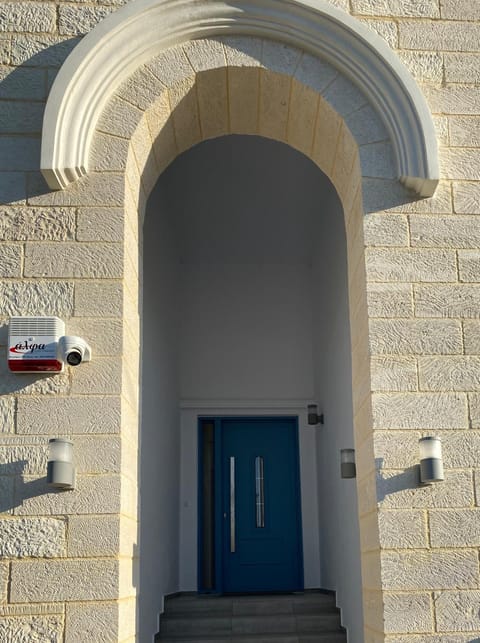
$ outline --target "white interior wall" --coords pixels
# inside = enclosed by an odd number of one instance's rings
[[[183,155],[163,174],[150,200],[148,229],[150,289],[145,293],[156,301],[146,303],[145,347],[162,335],[155,350],[161,363],[157,373],[154,356],[146,349],[143,356],[152,364],[145,372],[144,387],[148,381],[150,405],[144,405],[144,425],[151,426],[150,453],[141,459],[166,465],[165,472],[152,474],[163,489],[154,488],[144,504],[162,517],[151,518],[156,535],[144,540],[144,587],[154,587],[146,581],[160,571],[165,577],[158,586],[172,587],[176,564],[180,574],[174,590],[196,590],[197,524],[197,416],[208,414],[299,414],[306,587],[322,586],[337,590],[346,625],[357,622],[354,612],[362,606],[356,591],[359,565],[358,534],[353,527],[350,538],[336,538],[356,523],[354,481],[339,481],[338,448],[352,445],[351,400],[347,297],[342,260],[344,247],[342,212],[330,183],[305,157],[281,144],[252,137],[229,137],[206,142]],[[327,416],[327,426],[314,428],[305,425],[305,405],[312,397],[322,403]],[[178,450],[180,427],[175,413],[181,399],[181,457]],[[175,361],[175,334],[178,329],[179,360]],[[165,243],[169,246],[168,260],[161,259]],[[179,365],[177,398],[174,363]],[[181,500],[176,492],[162,492],[180,486]],[[315,463],[315,441],[319,444]],[[153,433],[159,432],[157,445]]]

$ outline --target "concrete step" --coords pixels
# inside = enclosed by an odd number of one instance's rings
[[[290,634],[284,635],[280,634],[253,636],[233,635],[227,636],[223,635],[219,636],[210,636],[204,637],[196,635],[192,637],[174,637],[172,638],[164,637],[156,639],[161,643],[347,643],[346,633],[343,631],[308,634]]]

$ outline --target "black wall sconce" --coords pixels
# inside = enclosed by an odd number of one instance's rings
[[[315,426],[319,424],[324,425],[324,414],[318,414],[318,405],[314,404],[310,404],[307,406],[308,416],[308,425]]]

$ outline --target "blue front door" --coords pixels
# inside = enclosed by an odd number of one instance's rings
[[[303,589],[303,575],[297,421],[293,418],[223,418],[221,422],[220,457],[221,467],[221,558],[222,562],[221,581],[223,592],[254,592],[293,591]]]

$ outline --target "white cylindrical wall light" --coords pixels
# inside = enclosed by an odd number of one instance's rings
[[[430,484],[434,482],[443,481],[444,477],[441,438],[430,436],[419,439],[420,461],[420,480],[421,484]]]
[[[73,443],[67,439],[61,438],[49,439],[49,452],[47,470],[47,484],[58,489],[73,489],[75,481],[75,470],[73,466]]]
[[[341,449],[340,453],[341,457],[341,478],[347,479],[356,477],[355,451],[354,449]]]

